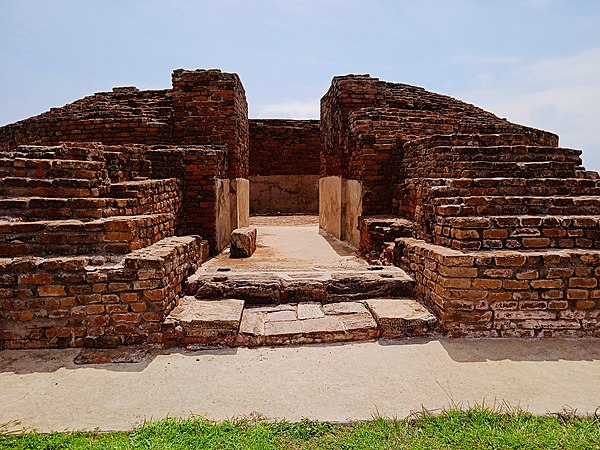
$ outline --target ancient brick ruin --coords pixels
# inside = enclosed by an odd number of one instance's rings
[[[434,331],[453,336],[600,336],[600,179],[581,166],[580,151],[558,147],[557,135],[514,124],[469,104],[413,86],[380,81],[367,75],[336,76],[321,102],[321,120],[249,119],[244,89],[238,76],[217,70],[173,71],[172,89],[144,91],[128,87],[94,95],[0,129],[0,348],[79,347],[101,348],[150,343],[168,345],[216,343],[247,345],[316,342],[421,334]],[[251,214],[318,214],[321,231],[350,244],[376,266],[309,276],[284,274],[218,274],[201,269],[206,260],[229,246],[232,230],[248,226]],[[264,320],[275,315],[289,316],[297,329],[266,333]],[[410,300],[411,317],[398,315],[392,306]]]

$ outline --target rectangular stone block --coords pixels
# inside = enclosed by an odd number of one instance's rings
[[[257,233],[256,228],[251,227],[237,228],[232,232],[231,237],[230,257],[235,258],[244,258],[252,256],[256,249],[256,241]]]

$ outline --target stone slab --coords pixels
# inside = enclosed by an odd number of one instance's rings
[[[436,317],[431,313],[422,305],[416,301],[411,299],[376,298],[366,300],[367,305],[382,332],[384,337],[396,337],[421,335],[431,330],[437,321]]]
[[[285,302],[301,303],[315,301],[323,303],[347,301],[355,301],[368,298],[412,296],[416,282],[402,270],[387,267],[380,270],[370,270],[366,268],[362,270],[324,271],[320,270],[304,271],[295,273],[291,271],[266,271],[262,272],[246,271],[236,271],[234,267],[224,269],[233,269],[219,272],[209,271],[206,267],[202,267],[188,279],[187,294],[201,299],[214,298],[238,298],[246,300],[246,304],[273,304]]]
[[[316,319],[321,318],[325,315],[323,311],[320,303],[314,302],[307,302],[303,303],[299,303],[297,306],[297,316],[299,320],[312,319]]]
[[[325,314],[335,315],[352,314],[358,314],[362,313],[367,312],[366,308],[363,303],[357,302],[338,302],[324,305],[323,308]]]
[[[323,342],[339,342],[343,341],[372,339],[378,337],[379,331],[377,324],[368,310],[362,303],[356,302],[335,303],[324,305],[314,302],[308,302],[292,305],[286,305],[287,309],[282,309],[282,305],[267,307],[245,308],[236,345],[245,346],[272,345],[282,345]]]
[[[181,331],[184,337],[184,343],[217,343],[225,339],[234,337],[238,332],[245,301],[237,299],[211,300],[213,301],[198,300],[193,297],[184,297],[179,304],[170,314],[166,320],[167,323],[174,323]]]

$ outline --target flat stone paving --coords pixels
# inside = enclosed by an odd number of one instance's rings
[[[294,305],[289,304],[267,307],[257,307],[244,309],[239,331],[238,345],[256,346],[261,345],[275,345],[331,342],[372,339],[378,337],[379,331],[375,320],[363,303],[355,302],[332,303],[323,305],[316,302],[305,302]]]
[[[0,424],[19,419],[9,429],[34,428],[40,431],[86,429],[128,429],[148,419],[189,416],[196,413],[216,421],[258,413],[271,418],[284,418],[295,421],[305,418],[334,421],[365,420],[377,415],[401,418],[424,407],[433,410],[454,405],[466,406],[484,403],[490,407],[504,402],[540,414],[570,409],[580,414],[593,413],[600,404],[600,339],[547,339],[539,340],[507,339],[419,339],[287,347],[263,347],[197,351],[152,352],[138,363],[79,366],[72,362],[80,349],[0,351]]]
[[[166,324],[173,323],[183,327],[185,338],[190,342],[201,343],[208,342],[220,343],[225,342],[232,343],[238,332],[245,301],[237,299],[224,299],[216,301],[208,301],[198,300],[193,297],[184,297],[170,313],[165,322]]]

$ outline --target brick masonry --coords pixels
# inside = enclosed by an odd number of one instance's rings
[[[107,347],[148,342],[164,342],[164,320],[183,295],[187,278],[210,253],[221,251],[234,228],[247,226],[246,183],[251,178],[249,198],[255,213],[316,213],[330,216],[322,223],[339,225],[339,238],[350,240],[369,260],[398,265],[414,275],[418,299],[439,317],[442,329],[454,336],[600,336],[600,177],[581,166],[581,151],[559,147],[558,135],[518,125],[467,103],[413,86],[387,82],[365,75],[336,76],[321,102],[321,120],[249,119],[244,89],[238,75],[214,70],[176,70],[172,73],[172,89],[141,91],[134,87],[114,88],[0,129],[0,349],[77,346]],[[317,194],[317,182],[328,189]]]
[[[86,256],[63,258],[47,258],[23,257],[0,260],[2,275],[0,321],[4,325],[0,331],[0,338],[4,348],[79,347],[111,347],[148,342],[161,342],[161,323],[181,295],[183,282],[207,256],[208,248],[197,236],[185,236],[164,239],[153,245],[130,253],[116,265],[108,257]]]
[[[581,164],[581,151],[559,147],[557,135],[511,123],[472,105],[412,86],[383,82],[365,75],[334,77],[330,88],[321,101],[321,127],[322,131],[321,176],[342,179],[342,203],[338,208],[342,223],[359,229],[358,250],[370,259],[399,265],[415,275],[419,299],[437,314],[445,330],[452,335],[508,336],[599,335],[597,258],[600,247],[599,233],[600,201],[597,173],[586,171]],[[359,211],[347,209],[343,192],[353,185],[353,193],[359,196]]]
[[[250,137],[250,214],[318,214],[318,182],[320,161],[321,139],[319,120],[250,119],[249,123]]]
[[[396,256],[398,263],[414,271],[419,295],[440,318],[445,330],[453,336],[543,337],[548,336],[600,336],[600,287],[600,251],[566,250],[515,252],[484,251],[480,252],[463,252],[434,245],[410,238],[401,238],[396,241]]]
[[[320,164],[321,134],[318,120],[263,119],[250,119],[249,123],[250,135],[250,176],[291,175],[318,175]]]
[[[238,180],[248,177],[248,124],[246,96],[238,76],[217,70],[173,71],[173,89],[140,92],[134,87],[116,88],[111,92],[99,93],[31,118],[0,128],[0,260],[2,271],[0,294],[0,348],[20,348],[81,346],[106,347],[147,342],[160,342],[161,323],[182,295],[185,281],[209,254],[219,251],[225,243],[220,228],[234,227],[244,219],[243,191],[231,200],[231,189],[244,187]]]

